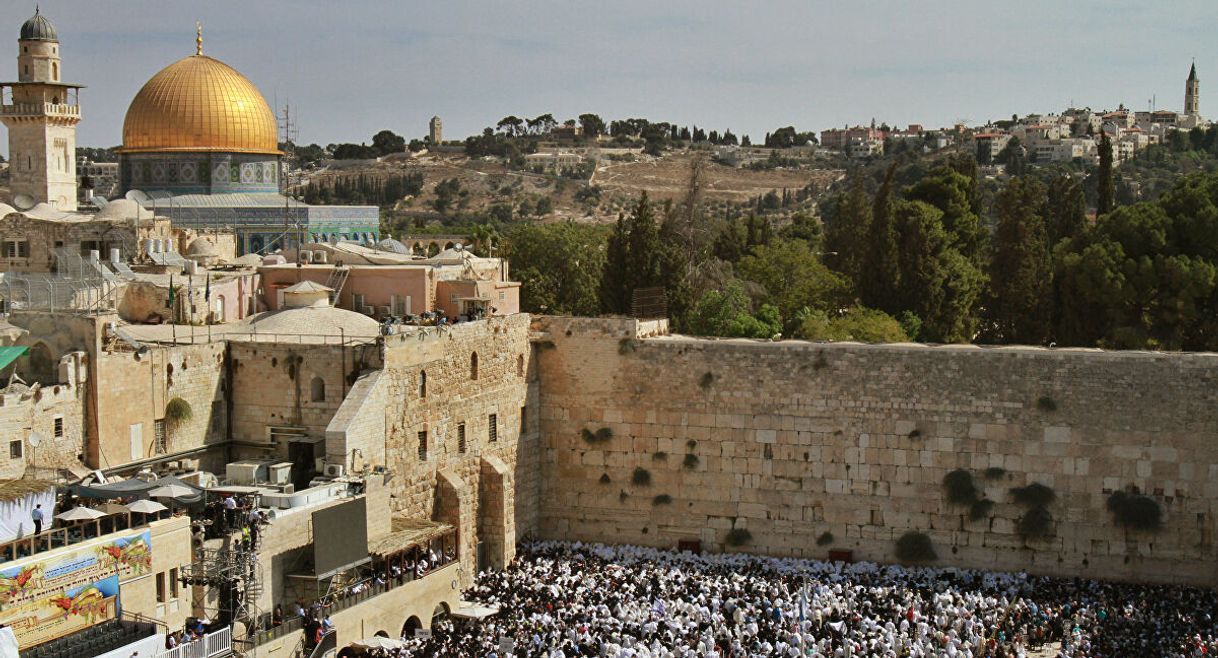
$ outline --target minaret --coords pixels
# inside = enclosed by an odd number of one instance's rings
[[[60,210],[73,211],[77,209],[77,183],[75,162],[76,126],[80,120],[78,93],[81,85],[62,83],[58,37],[53,26],[36,8],[36,14],[22,25],[18,43],[18,82],[0,83],[0,120],[8,127],[11,188],[14,201],[24,196],[34,202],[46,202]],[[6,86],[12,94],[4,94]]]
[[[1186,84],[1184,111],[1185,115],[1199,115],[1199,83],[1194,62],[1191,68]]]

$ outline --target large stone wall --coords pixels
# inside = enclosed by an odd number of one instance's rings
[[[423,340],[411,334],[387,337],[384,347],[385,365],[377,380],[378,395],[389,401],[386,421],[366,424],[363,431],[348,434],[345,455],[360,447],[364,455],[384,454],[392,477],[394,514],[417,518],[434,518],[454,524],[458,529],[462,556],[461,583],[468,586],[476,572],[479,539],[484,540],[483,553],[489,565],[504,565],[513,558],[515,539],[535,531],[539,481],[536,379],[529,341],[529,316],[523,314],[458,325],[442,331],[432,328]],[[427,433],[426,458],[419,455],[419,432]],[[491,441],[489,424],[492,413],[496,417],[495,439]],[[471,373],[471,356],[477,352],[477,379]],[[463,424],[465,433],[465,450],[459,446],[458,433]],[[426,373],[426,391],[420,391],[420,375]],[[328,440],[328,450],[338,449]],[[522,433],[521,413],[526,415]]]
[[[543,318],[537,332],[543,447],[540,532],[547,537],[671,546],[682,540],[699,540],[703,548],[724,550],[729,529],[745,528],[752,537],[743,550],[824,559],[830,550],[850,550],[856,559],[895,562],[894,541],[908,531],[927,533],[944,565],[1169,582],[1218,583],[1215,519],[1218,503],[1218,355],[896,345],[878,346],[640,336],[657,329],[627,320]],[[1109,493],[1131,486],[1154,497],[1164,512],[1164,526],[1157,532],[1123,530],[1105,508]],[[1040,483],[1055,491],[1050,537],[1027,540],[1015,527],[1027,509],[1013,502],[1010,488]],[[953,469],[967,469],[994,506],[985,519],[970,521],[967,509],[948,503],[943,478]],[[582,434],[606,428],[611,439],[590,443]],[[649,472],[649,485],[633,483],[636,468]],[[817,545],[825,532],[833,534],[833,543]]]

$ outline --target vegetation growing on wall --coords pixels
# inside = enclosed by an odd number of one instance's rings
[[[833,543],[835,539],[832,533],[827,531],[821,533],[818,537],[816,541],[817,546],[825,546],[829,545]]]
[[[930,538],[923,532],[910,531],[901,536],[896,542],[895,551],[897,558],[903,562],[929,562],[937,560],[937,556]]]
[[[619,354],[624,355],[636,351],[637,347],[636,342],[632,339],[628,338],[624,338],[619,341]]]
[[[584,441],[590,444],[597,444],[606,442],[613,438],[613,433],[611,429],[607,427],[602,427],[594,432],[586,428],[581,431],[581,435]]]
[[[708,389],[713,383],[715,378],[713,374],[709,371],[703,374],[699,382],[699,386],[704,390]]]
[[[984,472],[985,479],[990,480],[995,480],[1000,479],[1005,476],[1006,470],[1001,467],[989,467]]]
[[[671,495],[667,494],[659,494],[653,498],[652,502],[653,506],[668,505],[672,503],[673,499]]]
[[[172,425],[179,425],[191,419],[193,415],[192,407],[188,402],[179,397],[174,397],[167,403],[165,411],[165,420]]]
[[[602,484],[609,484],[611,481],[610,477],[608,473],[604,473],[600,476],[599,481]]]
[[[651,475],[649,471],[641,467],[636,467],[632,474],[632,483],[637,486],[648,486],[651,482]]]
[[[1023,487],[1017,487],[1010,490],[1015,503],[1025,508],[1025,513],[1019,520],[1016,527],[1017,532],[1026,539],[1030,539],[1048,536],[1052,530],[1053,518],[1047,507],[1056,500],[1056,494],[1051,488],[1039,483],[1033,483]]]
[[[725,542],[728,546],[737,547],[742,546],[748,543],[752,540],[752,535],[746,528],[733,528],[726,534]]]
[[[687,453],[683,459],[683,467],[691,470],[697,468],[700,461],[699,457],[693,453]]]
[[[1042,395],[1036,402],[1037,409],[1047,413],[1056,411],[1058,407],[1054,398],[1048,395]]]
[[[1130,487],[1128,491],[1115,491],[1108,497],[1106,505],[1117,524],[1129,530],[1155,532],[1162,528],[1163,522],[1163,514],[1162,509],[1158,502],[1152,498],[1138,492],[1136,488]]]
[[[943,480],[943,484],[949,503],[957,505],[970,505],[978,499],[978,492],[973,480],[972,474],[963,469],[956,469],[946,474]]]

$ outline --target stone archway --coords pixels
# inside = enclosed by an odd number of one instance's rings
[[[47,386],[59,383],[58,374],[58,361],[48,346],[42,342],[38,342],[29,348],[28,353],[25,358],[24,368],[20,367],[16,370],[18,375],[31,384],[37,382]]]
[[[401,632],[401,637],[407,638],[414,637],[416,631],[422,628],[421,620],[416,616],[411,615],[403,624]]]
[[[441,601],[433,610],[429,626],[429,628],[435,629],[438,623],[442,623],[448,619],[451,611],[448,603]]]
[[[512,497],[513,488],[511,471],[497,456],[489,455],[482,458],[480,468],[479,489],[478,538],[481,544],[479,571],[485,568],[499,570],[505,568],[514,559],[515,545],[515,530],[512,512],[514,508]]]

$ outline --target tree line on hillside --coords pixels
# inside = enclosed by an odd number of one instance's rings
[[[1201,350],[1218,348],[1218,174],[1189,175],[1154,201],[1115,206],[1093,221],[1088,217],[1083,178],[1049,171],[1011,178],[987,196],[982,194],[973,157],[959,156],[938,163],[904,185],[897,182],[896,166],[889,166],[876,184],[863,174],[852,175],[824,204],[824,221],[800,213],[781,227],[763,215],[709,217],[698,200],[696,180],[685,200],[657,204],[644,197],[610,229],[569,224],[512,227],[507,233],[505,251],[522,283],[524,310],[551,313],[629,313],[631,292],[640,288],[663,287],[675,329],[691,334],[769,338],[776,335],[827,340],[965,342]]]
[[[296,193],[296,197],[308,204],[329,205],[367,205],[391,206],[405,197],[419,194],[422,189],[424,179],[421,173],[399,174],[358,174],[315,177]]]

